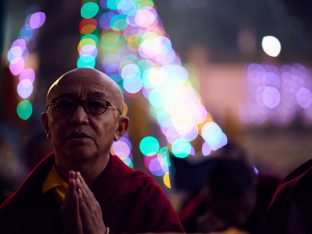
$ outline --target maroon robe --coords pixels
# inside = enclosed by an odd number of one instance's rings
[[[273,197],[267,213],[265,229],[266,229],[265,234],[307,234],[312,233],[312,217],[311,213],[312,209],[312,159],[303,164],[288,175],[278,187]]]
[[[110,229],[110,233],[133,233],[156,232],[184,232],[179,220],[174,210],[166,196],[162,190],[151,177],[140,171],[131,169],[127,166],[116,156],[111,156],[106,168],[99,176],[91,187],[95,197],[100,204],[102,210],[104,222]],[[15,193],[14,193],[0,206],[0,233],[62,233],[62,228],[61,211],[56,199],[52,190],[45,193],[42,192],[42,186],[47,174],[54,163],[54,154],[47,157],[39,163],[29,175]]]

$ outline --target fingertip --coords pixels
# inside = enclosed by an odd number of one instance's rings
[[[75,174],[76,173],[72,170],[70,170],[69,173],[69,178],[74,178]]]

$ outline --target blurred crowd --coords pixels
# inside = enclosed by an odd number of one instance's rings
[[[187,233],[208,233],[257,234],[264,233],[264,227],[266,210],[278,185],[281,181],[280,176],[269,174],[263,174],[256,169],[249,161],[247,155],[243,149],[235,144],[230,143],[216,155],[208,159],[201,163],[203,165],[196,165],[198,174],[202,177],[201,182],[196,185],[193,181],[193,186],[187,185],[180,181],[181,178],[177,179],[177,185],[183,190],[188,190],[187,194],[178,211],[180,219]],[[175,159],[175,165],[177,165],[177,175],[180,175],[179,170],[185,170],[186,167],[195,167],[191,164],[188,165],[180,160]]]

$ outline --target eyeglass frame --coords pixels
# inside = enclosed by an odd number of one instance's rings
[[[116,111],[117,111],[119,115],[122,115],[121,111],[114,105],[109,102],[109,101],[99,98],[93,98],[81,99],[69,97],[61,97],[63,96],[59,97],[53,98],[47,106],[47,110],[52,104],[55,109],[55,102],[59,99],[63,99],[61,98],[67,99],[72,99],[76,105],[76,107],[70,112],[62,112],[58,111],[59,113],[66,114],[71,114],[75,112],[77,110],[78,106],[81,106],[85,112],[86,113],[89,115],[97,116],[101,115],[105,113],[109,107],[111,107]],[[97,114],[93,114],[87,109],[85,105],[87,100],[99,100],[105,102],[107,106],[102,113]]]

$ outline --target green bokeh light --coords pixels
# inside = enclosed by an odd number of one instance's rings
[[[97,15],[97,14],[99,10],[99,5],[97,3],[91,2],[87,2],[81,7],[81,11],[80,12],[82,17],[85,18],[91,18]]]
[[[111,32],[107,32],[102,35],[100,39],[100,48],[105,52],[111,52],[115,51],[117,52],[123,45],[126,41],[124,37],[118,33]]]
[[[93,68],[95,67],[95,64],[96,62],[94,57],[90,55],[85,55],[87,56],[80,56],[77,62],[77,67],[80,68],[84,67]]]
[[[117,10],[118,9],[118,5],[121,0],[107,0],[107,7],[112,10]]]
[[[19,117],[20,118],[24,120],[27,120],[32,114],[32,110],[33,110],[31,102],[27,100],[24,100],[20,102],[17,106],[17,113]]]
[[[191,150],[191,146],[190,142],[185,139],[176,139],[178,140],[174,141],[171,147],[171,152],[172,150],[173,155],[179,158],[184,158],[188,156],[190,154]]]
[[[147,136],[142,139],[139,146],[142,153],[143,154],[147,156],[152,156],[156,154],[158,152],[160,145],[157,139],[153,137],[149,136]]]
[[[83,36],[82,35],[81,40],[88,39],[92,39],[95,43],[97,46],[98,42],[98,37],[96,35],[92,34],[87,34]]]
[[[118,14],[113,16],[110,22],[110,26],[113,30],[117,31],[121,31],[127,28],[128,27],[127,20],[126,22],[127,17],[126,16],[121,14]]]

